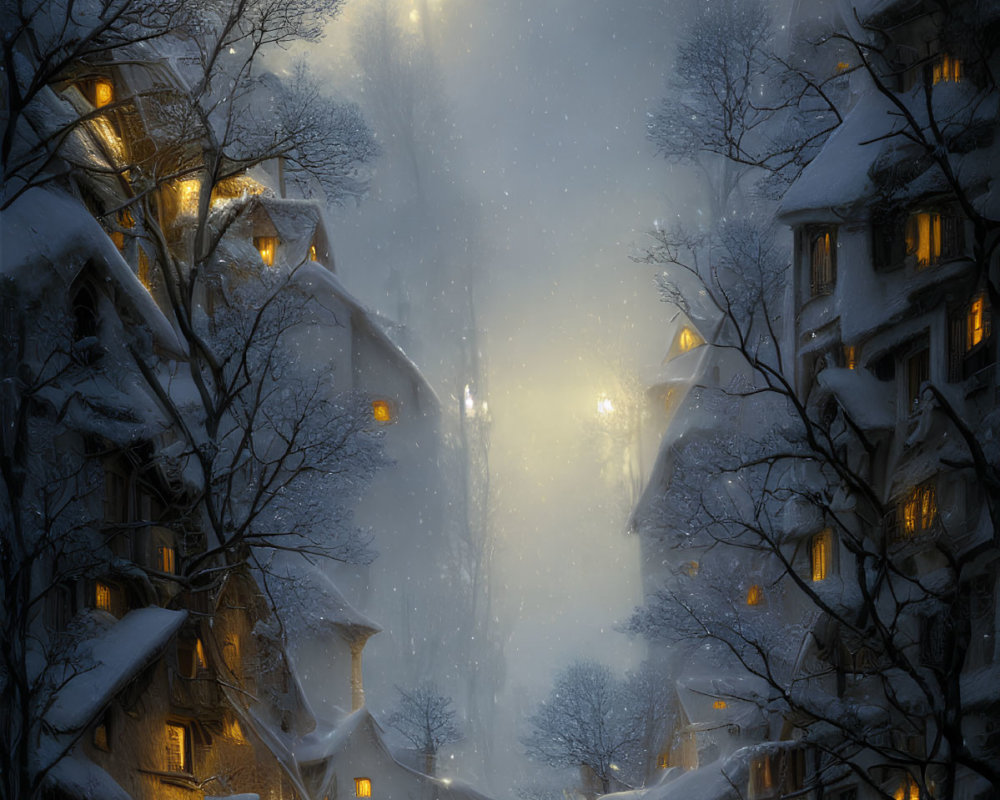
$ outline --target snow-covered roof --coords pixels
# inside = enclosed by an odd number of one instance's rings
[[[333,293],[351,309],[352,325],[356,330],[363,331],[381,346],[386,356],[407,372],[417,386],[420,398],[426,412],[436,411],[441,406],[438,397],[417,366],[388,335],[378,323],[374,314],[366,309],[344,286],[337,276],[317,262],[307,262],[295,273],[295,281],[307,289],[314,291],[324,289]]]
[[[45,722],[57,731],[64,732],[76,731],[85,726],[95,717],[104,705],[162,650],[187,617],[187,612],[151,606],[131,611],[106,631],[81,643],[69,676],[62,685],[45,715]]]
[[[297,580],[304,583],[306,592],[311,596],[312,602],[311,608],[321,623],[326,623],[339,629],[349,639],[366,638],[382,630],[377,624],[352,606],[341,593],[332,580],[316,564],[309,564],[303,561],[296,570]]]
[[[132,800],[132,796],[127,792],[105,771],[81,753],[74,751],[57,762],[47,775],[46,780],[47,785],[61,790],[71,797],[84,798],[92,798],[99,797],[103,800]]]
[[[817,378],[819,386],[833,393],[855,423],[865,430],[892,429],[896,422],[895,397],[895,383],[880,381],[866,369],[830,368],[821,370]]]
[[[797,212],[825,210],[834,216],[833,210],[851,205],[871,195],[875,188],[869,173],[873,163],[895,145],[891,141],[879,138],[903,126],[898,117],[891,115],[892,106],[889,100],[877,92],[869,91],[863,95],[841,124],[830,136],[820,152],[811,162],[783,196],[778,215],[786,217]]]
[[[8,275],[17,282],[21,289],[30,293],[38,293],[45,290],[50,274],[57,275],[68,288],[89,258],[95,258],[95,262],[135,310],[139,323],[148,327],[158,345],[172,353],[179,354],[185,352],[169,322],[123,258],[105,231],[76,198],[53,187],[29,189],[0,215],[0,239],[3,243],[3,257],[0,261],[0,274]]]
[[[766,687],[761,680],[749,675],[727,675],[723,674],[708,676],[700,674],[681,677],[676,684],[679,701],[691,725],[703,729],[712,729],[732,724],[744,727],[763,720],[757,704],[740,698],[752,698],[766,694]],[[726,705],[720,709],[716,707],[716,702],[722,702]]]

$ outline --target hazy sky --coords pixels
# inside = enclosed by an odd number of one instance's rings
[[[671,59],[669,42],[677,26],[670,3],[647,0],[430,0],[447,103],[460,141],[454,177],[479,205],[483,234],[480,321],[484,330],[493,428],[491,461],[496,492],[497,582],[510,640],[506,650],[509,693],[524,685],[539,697],[550,684],[554,670],[583,655],[620,667],[634,662],[642,650],[612,629],[639,600],[637,543],[623,533],[626,511],[617,487],[603,478],[593,434],[597,400],[622,370],[645,374],[666,352],[661,330],[667,314],[657,297],[650,270],[628,260],[634,246],[643,244],[646,230],[688,199],[645,139],[646,115],[657,103]],[[389,211],[376,202],[337,214],[334,231],[339,269],[347,285],[373,306],[386,305],[370,220]],[[353,0],[325,48],[329,62],[349,71],[343,39],[365,0]]]

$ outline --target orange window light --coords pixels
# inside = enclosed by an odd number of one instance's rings
[[[984,311],[985,303],[983,295],[973,300],[969,310],[967,322],[967,349],[970,349],[981,343],[984,337]]]
[[[816,582],[825,580],[829,573],[832,551],[832,532],[828,528],[813,536],[811,546],[812,580]]]
[[[753,606],[760,605],[763,600],[763,594],[762,587],[758,584],[752,584],[748,590],[746,600],[747,605]]]
[[[956,83],[961,81],[963,76],[963,63],[960,59],[944,54],[935,62],[932,68],[932,83],[935,84],[946,82]]]
[[[109,585],[101,581],[97,581],[95,588],[95,607],[100,610],[111,612],[112,598],[112,591]]]
[[[176,554],[174,548],[166,545],[158,547],[158,566],[161,572],[174,574],[176,565]]]
[[[713,708],[717,710],[727,709],[727,701],[720,699],[716,699],[713,703]]]
[[[361,777],[363,778],[355,778],[355,796],[361,798],[368,798],[372,797],[372,783],[370,779]]]
[[[278,241],[277,237],[265,236],[254,237],[253,243],[265,265],[270,267],[274,265],[277,245]]]
[[[384,400],[376,400],[372,402],[372,410],[374,421],[382,423],[387,423],[392,421],[392,410],[388,401]]]
[[[114,99],[114,92],[113,85],[109,80],[101,78],[96,80],[94,86],[95,107],[100,108],[106,106],[112,103]]]

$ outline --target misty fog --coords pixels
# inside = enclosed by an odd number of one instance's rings
[[[458,401],[449,370],[456,357],[439,325],[456,298],[432,286],[455,252],[474,289],[490,416],[491,535],[496,543],[492,580],[503,650],[505,682],[497,703],[493,778],[513,762],[523,769],[512,710],[539,700],[557,670],[582,655],[621,669],[639,663],[643,646],[615,630],[640,600],[638,542],[624,532],[630,503],[620,476],[620,451],[602,445],[597,403],[601,395],[619,393],[624,375],[640,384],[665,355],[664,312],[649,269],[629,260],[656,220],[690,207],[690,190],[670,180],[670,168],[658,160],[645,136],[647,117],[663,90],[680,3],[595,1],[465,2],[458,0],[396,0],[384,7],[412,47],[429,44],[431,89],[420,95],[436,105],[415,123],[421,135],[440,141],[424,158],[408,154],[378,117],[377,102],[366,90],[355,57],[359,29],[380,0],[352,0],[308,59],[336,90],[361,103],[383,140],[371,194],[360,206],[335,210],[332,229],[338,270],[351,290],[390,320],[406,322],[414,339],[401,342],[435,386],[445,408]],[[442,201],[439,208],[420,206],[419,190]]]

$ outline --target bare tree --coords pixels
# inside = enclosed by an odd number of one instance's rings
[[[842,119],[838,107],[847,81],[839,74],[816,76],[778,56],[775,25],[766,2],[726,0],[701,6],[693,21],[683,31],[667,94],[649,124],[649,137],[668,162],[696,165],[709,189],[711,217],[716,223],[730,213],[743,179],[754,172],[782,186],[794,179]]]
[[[711,263],[698,269],[683,244],[662,230],[647,260],[665,267],[664,297],[683,306],[691,287],[721,323],[711,346],[740,364],[732,382],[695,389],[705,419],[673,447],[666,491],[653,499],[644,510],[647,533],[699,566],[695,572],[679,569],[632,620],[632,629],[669,641],[714,641],[714,666],[740,669],[758,679],[757,689],[728,696],[792,718],[817,757],[811,780],[821,787],[853,776],[884,797],[893,795],[902,774],[924,795],[934,783],[936,796],[954,797],[956,772],[963,767],[998,788],[995,749],[976,732],[979,699],[962,692],[976,625],[973,609],[992,593],[974,578],[984,558],[993,558],[1000,538],[996,508],[988,498],[1000,475],[1000,461],[980,444],[995,437],[995,413],[970,424],[961,418],[940,386],[925,382],[924,426],[934,418],[960,445],[952,455],[937,454],[941,499],[947,486],[979,486],[989,518],[988,531],[969,537],[962,509],[939,507],[920,496],[899,500],[886,490],[880,458],[889,444],[871,401],[851,395],[877,379],[861,375],[851,389],[837,390],[835,364],[802,392],[786,372],[778,326],[783,264],[765,235],[745,224],[725,229]],[[841,548],[839,572],[831,571],[833,541]],[[910,543],[919,528],[925,538],[921,557]]]
[[[435,775],[436,758],[441,746],[459,741],[464,737],[456,720],[457,712],[452,707],[452,699],[440,693],[433,683],[425,682],[410,690],[395,687],[399,697],[397,709],[387,717],[386,724],[404,736],[424,758],[425,773],[429,775]]]
[[[606,795],[614,786],[633,787],[643,783],[650,744],[661,733],[666,721],[660,695],[651,690],[655,682],[645,670],[622,679],[614,675],[610,669],[593,661],[576,661],[558,674],[549,696],[529,719],[531,730],[522,740],[527,756],[552,766],[580,768],[585,781],[596,781],[595,789]]]

